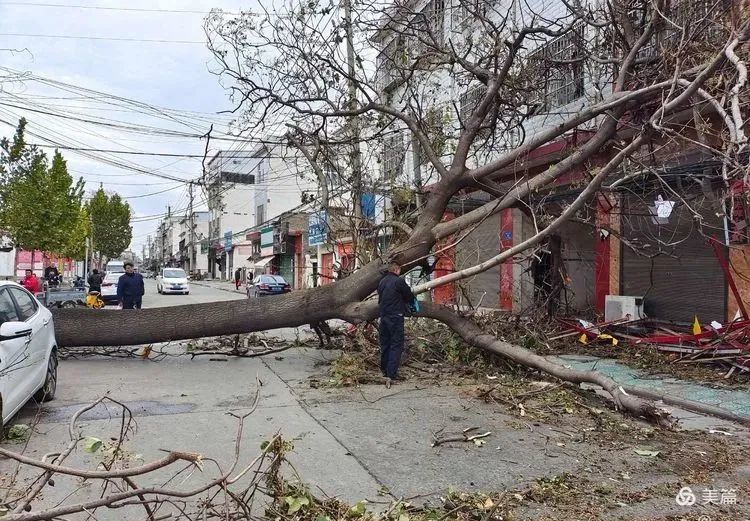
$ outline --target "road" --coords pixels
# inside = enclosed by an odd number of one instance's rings
[[[349,451],[309,413],[286,382],[261,358],[198,357],[174,356],[155,362],[137,356],[126,358],[89,356],[62,359],[60,363],[57,394],[53,401],[40,405],[30,402],[10,424],[36,425],[25,454],[40,459],[44,453],[63,451],[68,442],[68,423],[77,410],[105,395],[123,402],[132,412],[138,428],[126,441],[126,449],[146,461],[162,458],[164,449],[198,452],[227,465],[232,459],[238,419],[228,413],[239,414],[248,410],[254,399],[256,378],[262,381],[261,402],[250,421],[245,424],[240,467],[257,456],[261,441],[271,439],[279,430],[290,439],[295,438],[295,454],[290,457],[298,470],[326,491],[356,502],[365,497],[376,497],[380,485],[356,459],[346,456]],[[146,284],[145,307],[157,307],[245,298],[243,294],[194,284],[189,295],[158,295],[153,279]],[[100,405],[80,418],[83,435],[108,440],[117,438],[121,425],[117,407]],[[44,498],[37,507],[54,505],[81,486],[76,480],[58,476],[55,487],[45,490]],[[64,462],[72,467],[95,468],[103,455],[86,453],[81,447]],[[0,495],[8,483],[1,477],[12,472],[11,462],[0,458]],[[97,486],[90,486],[87,491],[76,492],[76,501],[98,497]],[[188,488],[206,480],[207,475],[196,473],[178,488]],[[320,462],[337,461],[337,472],[320,475]],[[119,510],[109,514],[97,512],[97,519],[132,519]],[[37,473],[25,467],[15,486],[22,486]],[[23,446],[5,440],[1,445],[11,450],[23,450]],[[144,477],[138,483],[142,486],[162,484]],[[165,477],[162,471],[154,480]],[[139,511],[135,519],[143,519]]]
[[[204,469],[172,481],[173,488],[192,489],[216,474],[209,458],[215,458],[225,469],[233,457],[238,415],[251,409],[258,381],[262,382],[259,407],[244,424],[239,467],[243,467],[256,456],[262,443],[279,432],[295,446],[288,456],[313,493],[325,492],[351,502],[362,500],[389,502],[382,494],[386,488],[398,496],[410,498],[434,497],[449,489],[472,492],[496,490],[536,483],[539,478],[567,474],[628,487],[629,497],[642,497],[654,483],[683,483],[684,479],[645,458],[634,459],[633,451],[645,438],[628,434],[645,427],[634,422],[616,443],[577,442],[570,433],[581,430],[585,417],[562,415],[549,424],[545,420],[524,422],[513,409],[474,399],[477,382],[434,379],[428,375],[387,389],[383,385],[364,384],[355,389],[332,387],[330,369],[337,351],[296,347],[272,356],[249,358],[172,356],[157,362],[140,357],[120,358],[100,356],[62,359],[56,399],[40,406],[30,402],[12,423],[36,425],[28,445],[4,441],[1,446],[39,460],[44,454],[62,452],[68,443],[68,423],[77,410],[105,395],[126,404],[138,425],[122,447],[131,456],[130,467],[163,458],[165,449],[204,454]],[[99,498],[99,485],[56,475],[54,487],[47,487],[35,508]],[[111,444],[121,432],[120,416],[117,407],[100,405],[80,417],[81,436],[93,436]],[[148,281],[145,305],[151,307],[243,298],[242,294],[194,284],[189,296],[163,296],[156,294],[154,281]],[[656,519],[655,511],[675,516],[684,514],[671,498],[659,497],[650,502],[617,503],[618,513],[606,519]],[[435,433],[460,433],[471,426],[489,434],[486,447],[473,444],[433,447]],[[97,510],[94,516],[62,516],[72,520],[143,520],[143,512]],[[87,452],[81,446],[64,463],[69,467],[94,469],[107,455]],[[15,466],[0,457],[0,494],[3,498]],[[137,476],[138,486],[161,485],[173,474],[163,471],[156,476]],[[12,488],[23,490],[38,473],[24,466]],[[731,474],[719,483],[733,484],[748,483],[750,467],[740,473]],[[649,445],[667,453],[676,449],[649,438]],[[572,516],[551,517],[534,512],[526,518],[568,519]],[[731,429],[738,439],[748,432]],[[626,472],[634,478],[624,483],[621,476]]]
[[[194,283],[190,284],[190,293],[187,295],[160,295],[157,291],[155,279],[145,279],[145,293],[143,301],[143,308],[150,308],[176,306],[180,305],[223,301],[247,298],[242,294]],[[233,287],[230,283],[221,283],[222,287],[229,289]]]

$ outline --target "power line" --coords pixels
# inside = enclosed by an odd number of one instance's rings
[[[76,9],[101,10],[112,11],[135,12],[160,13],[181,14],[210,14],[212,11],[185,10],[173,9],[147,8],[114,7],[100,6],[95,6],[68,4],[59,4],[32,2],[21,2],[5,1],[2,5],[7,5],[31,7],[75,8]],[[235,15],[243,14],[253,16],[261,16],[260,14],[248,12],[239,13],[237,12],[227,12],[221,11],[222,14]]]
[[[71,35],[56,35],[42,34],[20,33],[0,33],[0,36],[13,37],[43,38],[54,39],[67,39],[84,40],[107,41],[132,42],[143,43],[161,43],[184,44],[204,44],[207,42],[201,41],[177,40],[153,39],[144,39],[117,37],[103,37],[93,36]]]

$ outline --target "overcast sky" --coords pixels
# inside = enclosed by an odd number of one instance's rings
[[[203,14],[169,12],[86,9],[81,6],[153,10],[157,9],[207,12],[213,7],[236,13],[240,8],[255,10],[254,1],[222,0],[131,0],[127,1],[85,0],[0,0],[0,66],[31,73],[35,76],[123,97],[166,108],[199,113],[174,115],[186,124],[140,114],[132,106],[124,107],[65,86],[55,86],[28,78],[21,81],[8,81],[8,71],[0,70],[0,120],[15,122],[21,115],[29,119],[29,131],[41,134],[47,139],[31,136],[28,141],[43,144],[51,139],[75,147],[180,154],[203,154],[205,143],[197,139],[146,135],[32,112],[29,108],[87,119],[112,120],[194,133],[206,133],[210,121],[215,121],[218,129],[224,128],[230,117],[215,114],[232,106],[217,77],[209,72],[211,57],[204,44],[62,38],[75,37],[204,42]],[[99,184],[128,198],[135,215],[133,247],[139,255],[148,234],[156,228],[159,214],[165,213],[168,205],[184,214],[187,203],[187,189],[184,184],[126,170],[66,149],[64,153],[72,174],[85,177],[88,190],[95,190]],[[188,158],[112,155],[101,153],[107,157],[114,157],[141,168],[184,179],[195,179],[201,174],[201,159]],[[0,121],[0,135],[9,136],[14,129]],[[50,4],[66,5],[75,7],[51,7]],[[215,141],[213,150],[222,145]],[[10,33],[34,36],[11,36]],[[13,53],[7,49],[25,50]]]

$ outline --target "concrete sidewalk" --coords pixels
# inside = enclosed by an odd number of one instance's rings
[[[198,357],[170,357],[157,363],[139,359],[91,359],[63,360],[60,366],[58,398],[41,407],[41,421],[26,453],[33,457],[61,450],[67,443],[67,421],[82,406],[108,392],[131,409],[139,427],[124,447],[145,462],[164,457],[163,449],[193,451],[227,464],[231,460],[237,421],[230,413],[240,414],[251,406],[257,377],[262,383],[260,408],[246,422],[240,461],[247,462],[259,453],[260,444],[278,432],[295,444],[290,459],[312,491],[339,497],[350,503],[366,498],[376,509],[391,500],[383,491],[418,502],[437,497],[451,488],[466,492],[493,491],[528,486],[536,480],[566,474],[611,487],[613,483],[634,497],[660,483],[673,495],[687,479],[665,463],[670,457],[691,459],[708,466],[719,450],[711,446],[726,435],[697,436],[683,457],[679,444],[658,440],[650,426],[616,415],[619,430],[598,435],[582,423],[583,418],[563,413],[551,424],[521,415],[515,409],[477,399],[477,384],[488,382],[457,382],[443,378],[407,380],[387,390],[382,384],[342,388],[330,386],[330,365],[339,352],[295,347],[277,355],[260,358]],[[689,512],[674,503],[674,497],[656,497],[642,502],[618,501],[615,496],[607,500],[612,513],[606,519],[653,519],[663,515],[683,515]],[[115,409],[101,406],[83,416],[83,435],[108,440],[119,433],[120,421]],[[433,447],[433,435],[459,435],[470,426],[491,434],[480,444],[458,442]],[[57,478],[55,487],[47,489],[40,506],[55,504],[81,485],[78,480]],[[746,464],[716,481],[717,486],[727,488],[750,481],[750,467]],[[68,466],[94,468],[103,456],[78,450],[66,462]],[[746,443],[750,438],[745,430],[713,419],[710,423],[733,435],[726,440]],[[637,456],[633,449],[645,445],[662,452],[664,460],[657,468],[652,459]],[[208,479],[209,467],[180,485],[184,490]],[[155,485],[169,477],[168,473],[139,478],[139,486]],[[98,496],[96,486],[77,491],[76,501]],[[98,511],[96,519],[131,519],[119,512]],[[14,423],[28,423],[37,410],[29,405]],[[9,461],[0,461],[0,474],[14,468]],[[525,519],[543,519],[546,513],[533,511]],[[23,446],[4,443],[5,448],[20,450]],[[27,479],[38,473],[25,471],[21,477]],[[569,518],[555,514],[548,519]]]
[[[199,281],[192,281],[189,283],[196,285],[229,292],[233,293],[237,293],[246,294],[245,284],[241,285],[239,290],[235,289],[234,281],[216,280],[203,280]]]

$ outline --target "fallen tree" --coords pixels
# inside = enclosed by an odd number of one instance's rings
[[[640,24],[630,19],[630,3],[620,1],[586,12],[573,8],[556,20],[532,15],[528,24],[512,20],[509,12],[474,12],[473,2],[464,4],[482,29],[483,38],[463,47],[437,35],[423,13],[403,4],[374,13],[372,9],[339,17],[317,3],[284,16],[270,15],[261,23],[248,14],[227,20],[220,13],[210,16],[206,26],[210,46],[221,67],[219,73],[233,82],[244,124],[249,128],[273,128],[271,114],[281,113],[287,116],[289,132],[280,140],[301,150],[322,187],[322,206],[347,206],[359,267],[352,274],[332,284],[269,298],[132,311],[55,310],[56,333],[61,346],[128,345],[251,332],[342,319],[355,323],[374,318],[374,307],[366,302],[376,288],[388,262],[395,260],[408,267],[423,266],[440,241],[459,241],[488,218],[508,208],[528,208],[531,196],[554,186],[567,176],[578,174],[585,185],[575,202],[526,240],[477,265],[432,280],[414,290],[420,292],[473,276],[543,242],[598,193],[604,181],[624,176],[623,164],[634,159],[644,149],[666,139],[678,141],[686,126],[684,114],[697,106],[703,111],[723,111],[721,122],[731,125],[730,139],[705,146],[724,157],[726,180],[743,178],[748,168],[738,159],[745,146],[741,110],[735,110],[746,77],[743,59],[736,53],[749,40],[750,24],[744,18],[738,26],[722,18],[727,39],[719,44],[685,26],[676,32],[666,14],[668,1],[642,2],[648,14]],[[359,145],[379,143],[388,132],[407,130],[434,178],[428,189],[418,185],[415,207],[392,221],[402,237],[387,251],[376,255],[367,247],[360,204],[367,173],[361,167]],[[587,105],[571,115],[558,114],[557,121],[512,147],[506,137],[533,116],[533,88],[527,76],[541,65],[530,58],[525,48],[575,33],[581,25],[604,34],[608,40],[580,41],[579,53],[567,61],[593,63],[613,75]],[[661,422],[664,416],[650,403],[625,393],[615,382],[595,372],[579,375],[519,348],[503,346],[481,335],[451,310],[430,307],[435,318],[444,321],[472,343],[567,380],[599,384],[611,394],[617,406],[637,416]],[[356,43],[350,33],[354,25],[366,35],[383,29],[413,43],[406,54],[391,64],[405,89],[399,97],[381,91],[364,65],[339,60],[341,32],[350,47]],[[453,131],[438,130],[423,94],[431,75],[446,71],[482,87],[482,94],[468,117],[459,120]],[[452,197],[470,190],[482,190],[491,196],[486,204],[444,223],[442,219]],[[565,142],[567,150],[557,163],[538,173],[524,166],[533,154],[549,144]],[[340,168],[342,163],[330,158],[352,148],[347,179],[332,192],[322,166]],[[645,51],[669,28],[672,44],[656,57]],[[697,38],[712,49],[698,53],[691,43]],[[365,134],[360,124],[365,117],[378,120]],[[659,75],[642,75],[644,64],[657,68]],[[626,29],[613,34],[604,29],[609,24]],[[570,66],[550,60],[541,67]],[[336,193],[354,194],[335,203]],[[575,144],[567,138],[576,130]]]

